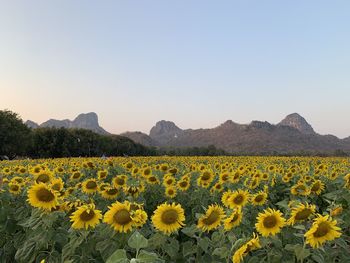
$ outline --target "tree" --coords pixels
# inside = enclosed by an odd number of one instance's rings
[[[12,159],[16,157],[17,155],[21,155],[25,154],[28,145],[30,141],[30,130],[23,122],[19,116],[15,113],[8,110],[1,110],[0,113],[0,155],[5,155]]]

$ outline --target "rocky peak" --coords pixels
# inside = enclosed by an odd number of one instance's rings
[[[26,126],[32,129],[35,129],[39,127],[40,126],[36,123],[30,120],[27,120],[25,123]]]
[[[293,113],[288,115],[277,125],[293,127],[301,132],[301,133],[306,134],[315,134],[315,132],[310,124],[301,116],[297,113]]]
[[[90,129],[88,128],[94,127],[94,128],[99,126],[97,113],[91,112],[90,113],[80,114],[73,120],[72,125],[76,127]]]
[[[160,136],[168,136],[175,137],[182,133],[183,130],[176,126],[174,122],[169,121],[161,120],[163,121],[158,121],[154,127],[150,130],[150,137],[152,138],[156,138]]]
[[[266,121],[257,121],[255,120],[251,122],[249,126],[252,127],[256,128],[263,129],[263,128],[268,129],[273,127],[273,125]]]

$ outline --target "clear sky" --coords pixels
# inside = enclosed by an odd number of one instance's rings
[[[99,115],[100,123],[106,130],[116,133],[132,130],[148,131],[159,119],[172,120],[181,128],[214,127],[228,119],[241,123],[248,123],[252,120],[265,120],[276,124],[289,113],[298,112],[321,134],[333,134],[342,138],[350,135],[350,1],[299,0],[295,1],[268,0],[226,1],[185,0],[167,1],[162,0],[126,1],[79,1],[57,0],[17,1],[0,1],[0,109],[6,108],[19,113],[24,120],[30,119],[40,123],[50,118],[63,119],[72,119],[79,113],[94,111]]]

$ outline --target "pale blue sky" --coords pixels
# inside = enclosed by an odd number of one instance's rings
[[[128,130],[149,131],[156,121],[163,119],[174,121],[180,128],[214,127],[228,119],[241,123],[248,123],[252,120],[265,120],[276,124],[287,114],[297,112],[304,116],[318,133],[325,134],[330,133],[341,137],[350,136],[350,125],[348,121],[350,110],[350,1],[324,1],[320,0],[296,1],[203,1],[180,0],[174,1],[45,1],[0,1],[0,108],[7,108],[19,113],[24,120],[31,119],[40,123],[50,118],[73,119],[78,113],[94,111],[99,115],[101,125],[110,132],[118,133]]]

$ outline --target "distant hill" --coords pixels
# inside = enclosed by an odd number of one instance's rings
[[[337,150],[350,152],[350,138],[344,139],[340,139],[335,136],[329,135],[320,135],[315,132],[312,127],[303,117],[296,113],[289,115],[276,125],[270,123],[265,121],[253,121],[249,124],[239,124],[229,120],[214,128],[208,129],[188,129],[184,130],[180,128],[173,122],[161,120],[150,130],[150,135],[138,132],[131,132],[125,133],[122,135],[130,138],[135,141],[148,146],[169,147],[203,147],[211,145],[231,153],[259,153],[263,154],[303,152],[318,153],[332,153]]]
[[[31,128],[47,127],[64,128],[78,128],[90,130],[99,134],[108,135],[106,134],[110,134],[100,126],[98,121],[98,117],[96,113],[92,112],[88,113],[82,114],[80,114],[72,121],[67,119],[63,120],[59,120],[51,119],[39,125],[36,123],[30,120],[26,121],[26,125]]]

